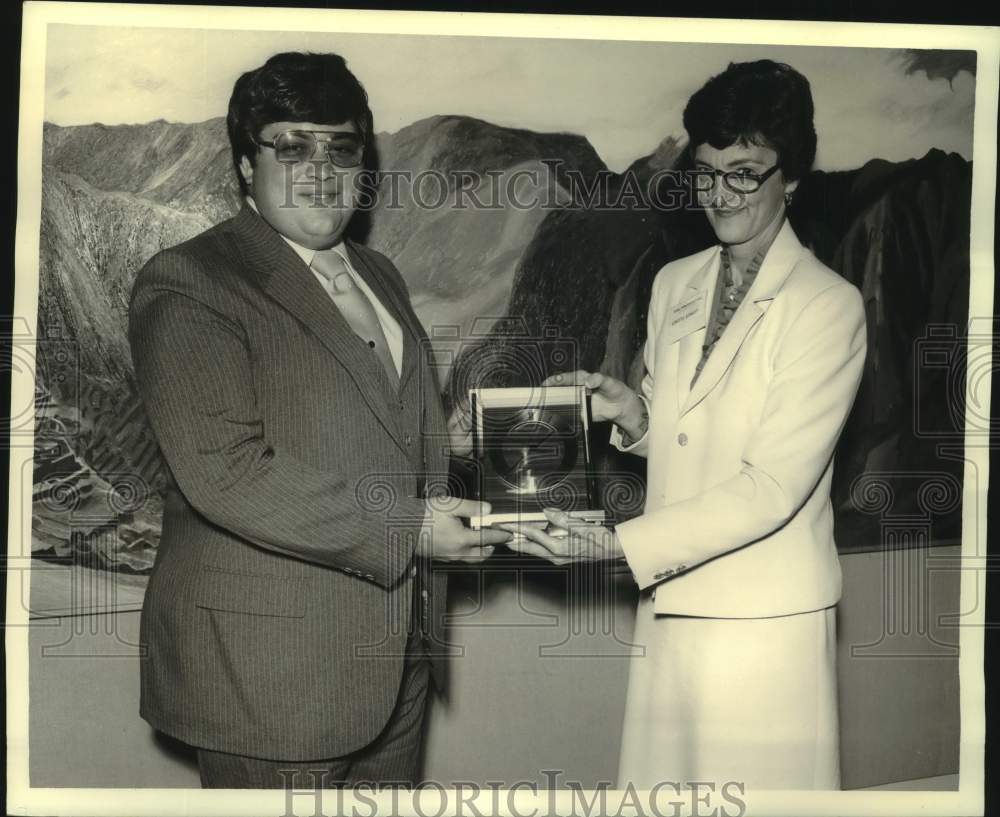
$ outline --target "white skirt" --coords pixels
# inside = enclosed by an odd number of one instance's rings
[[[713,782],[719,787],[732,780],[744,783],[747,791],[774,789],[839,789],[839,739],[837,705],[835,607],[802,614],[760,619],[722,619],[653,614],[651,594],[641,594],[633,643],[645,653],[631,660],[618,779],[618,788],[650,789],[664,780],[683,786],[693,781]]]

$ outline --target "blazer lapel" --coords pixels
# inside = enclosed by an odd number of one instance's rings
[[[417,359],[420,352],[420,339],[423,331],[411,316],[412,310],[409,302],[404,302],[402,294],[386,283],[385,278],[375,267],[354,245],[352,241],[345,239],[345,246],[353,266],[380,300],[389,310],[399,323],[403,332],[403,355],[400,374],[399,393],[402,394],[410,378],[416,370]]]
[[[706,263],[697,268],[681,291],[681,295],[672,308],[676,309],[683,305],[700,299],[701,311],[698,327],[670,340],[678,345],[677,365],[675,371],[676,379],[675,383],[678,411],[681,410],[689,394],[691,381],[701,354],[707,328],[708,312],[711,308],[710,297],[718,269],[719,252],[715,252]]]
[[[681,408],[681,414],[691,411],[719,383],[752,329],[766,312],[771,302],[787,278],[803,250],[790,225],[786,220],[768,251],[756,278],[742,303],[712,351],[698,379]]]
[[[292,248],[261,218],[245,204],[234,220],[239,249],[247,266],[256,277],[263,291],[310,330],[321,343],[338,359],[355,382],[370,409],[403,451],[408,451],[396,418],[398,414],[390,410],[386,397],[385,374],[336,308],[332,308],[325,291]]]

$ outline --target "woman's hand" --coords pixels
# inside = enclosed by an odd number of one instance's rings
[[[646,407],[639,395],[624,383],[616,379],[598,372],[590,373],[582,370],[553,375],[544,381],[543,386],[583,385],[591,390],[591,411],[594,422],[610,420],[620,427],[632,440],[639,440],[643,435],[648,425],[648,417]]]
[[[515,534],[515,538],[506,544],[508,548],[517,552],[538,556],[558,565],[584,561],[594,561],[615,559],[624,556],[620,543],[614,531],[602,525],[575,520],[571,514],[555,509],[543,509],[549,523],[505,523],[494,526]]]
[[[455,406],[447,422],[450,444],[450,449],[453,456],[462,457],[470,457],[473,448],[472,433],[472,414],[467,400],[460,400]]]

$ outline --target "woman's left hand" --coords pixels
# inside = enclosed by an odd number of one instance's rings
[[[555,509],[543,509],[549,524],[541,527],[538,523],[506,523],[495,526],[519,535],[505,546],[512,550],[540,557],[558,565],[584,561],[594,561],[615,559],[624,555],[619,541],[613,529],[600,525],[577,520],[571,514]]]

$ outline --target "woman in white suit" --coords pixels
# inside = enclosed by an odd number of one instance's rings
[[[551,522],[570,534],[517,525],[526,538],[517,548],[560,563],[582,559],[625,558],[640,588],[634,643],[643,649],[630,668],[618,785],[650,788],[663,781],[740,782],[752,789],[839,789],[835,609],[842,589],[830,497],[833,452],[859,386],[866,346],[864,307],[858,291],[803,248],[786,219],[786,205],[816,153],[812,98],[807,80],[790,66],[766,61],[731,65],[692,96],[683,115],[694,159],[693,187],[720,244],[664,266],[653,283],[644,356],[646,371],[639,394],[611,377],[583,372],[555,376],[551,383],[584,383],[593,389],[593,417],[614,421],[613,441],[620,449],[648,458],[647,496],[643,514],[610,530],[575,524],[565,514],[547,510]]]

